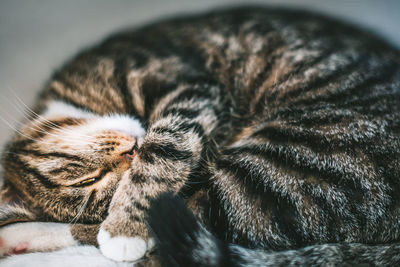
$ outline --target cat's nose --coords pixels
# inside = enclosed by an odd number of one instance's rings
[[[136,156],[137,152],[137,143],[135,143],[132,148],[128,151],[121,153],[121,155],[125,157],[128,160],[134,160],[132,159]]]

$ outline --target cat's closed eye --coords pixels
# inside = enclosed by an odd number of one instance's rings
[[[78,182],[74,183],[69,186],[76,187],[84,187],[92,185],[99,181],[112,170],[110,168],[107,168],[103,169],[98,173],[88,178],[84,178]],[[137,141],[133,147],[129,150],[121,153],[120,155],[124,157],[127,161],[131,161],[136,155],[138,146],[137,145]],[[116,168],[118,164],[114,163],[113,162],[113,167]]]
[[[105,169],[101,171],[99,175],[93,177],[87,178],[84,179],[78,182],[71,185],[73,187],[82,187],[89,186],[101,180],[110,170],[109,169]]]

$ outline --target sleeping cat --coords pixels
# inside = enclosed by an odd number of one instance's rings
[[[391,264],[400,263],[400,139],[400,52],[371,34],[328,18],[304,12],[255,7],[226,10],[201,15],[168,20],[112,36],[99,45],[81,53],[56,72],[42,92],[32,114],[7,146],[3,159],[5,182],[3,187],[0,237],[3,243],[1,254],[49,250],[80,243],[97,244],[105,256],[117,260],[138,260],[157,245],[160,263],[169,266],[251,266],[268,265]],[[50,231],[59,232],[58,238],[51,237]],[[186,200],[184,205],[176,195]]]

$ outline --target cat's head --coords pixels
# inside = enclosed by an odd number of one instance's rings
[[[8,146],[2,160],[4,170],[5,182],[3,190],[3,199],[7,198],[7,194],[20,197],[25,202],[34,207],[43,215],[53,220],[69,222],[74,221],[89,223],[98,223],[105,218],[108,206],[117,184],[125,172],[130,168],[137,146],[145,132],[138,120],[128,116],[114,114],[102,116],[80,109],[64,103],[55,101],[48,104],[47,109],[37,118],[26,123]]]

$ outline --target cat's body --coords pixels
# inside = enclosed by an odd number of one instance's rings
[[[157,23],[135,31],[115,35],[93,49],[83,52],[56,73],[42,93],[35,111],[43,116],[32,122],[28,121],[9,145],[3,160],[7,192],[18,192],[23,201],[35,207],[35,216],[44,220],[65,222],[76,221],[82,229],[91,224],[89,232],[95,232],[102,223],[97,239],[103,254],[115,259],[130,260],[140,258],[152,246],[146,222],[146,215],[151,201],[164,192],[178,193],[186,199],[188,207],[197,215],[206,228],[223,241],[264,250],[288,250],[329,243],[393,244],[400,240],[400,58],[399,52],[369,34],[332,20],[301,12],[251,8],[233,10]],[[217,260],[203,265],[223,264]],[[228,255],[236,253],[225,246]],[[272,264],[266,255],[262,262]],[[371,258],[368,263],[378,263]]]

